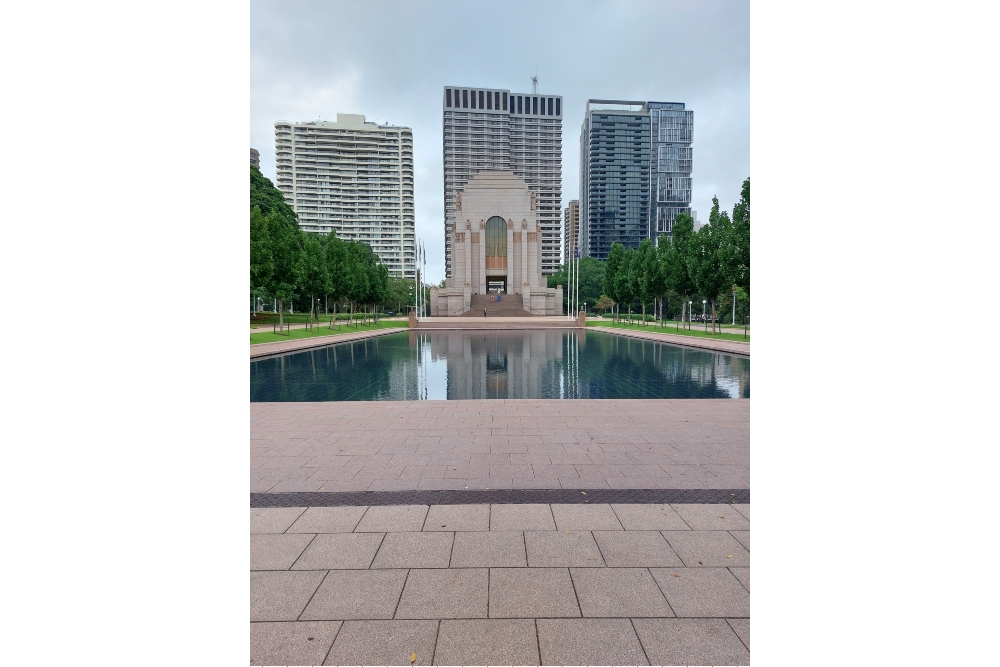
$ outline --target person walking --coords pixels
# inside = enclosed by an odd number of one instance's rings
[[[487,312],[485,308],[484,309],[483,314],[485,319],[487,316]]]

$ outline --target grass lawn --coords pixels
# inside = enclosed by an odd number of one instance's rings
[[[346,322],[342,323],[339,329],[331,330],[327,324],[317,325],[312,330],[302,329],[290,329],[287,335],[273,334],[269,325],[265,331],[250,334],[250,345],[257,344],[284,341],[321,336],[333,336],[347,333],[377,329],[398,328],[408,328],[408,320],[397,320],[387,321],[383,320],[375,324],[348,326]]]
[[[706,333],[704,329],[704,324],[694,323],[691,329],[678,328],[672,323],[662,328],[652,323],[642,326],[637,323],[630,325],[624,322],[617,324],[610,320],[597,322],[588,321],[586,326],[604,326],[614,328],[631,329],[639,331],[644,331],[704,338],[749,342],[749,331],[745,339],[742,333],[742,329],[739,329],[740,333],[730,333],[712,334],[710,330]]]

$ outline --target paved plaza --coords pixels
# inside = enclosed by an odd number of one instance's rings
[[[498,399],[494,400],[251,403],[250,493],[251,664],[509,664],[749,664],[749,504],[726,504],[725,498],[750,496],[749,399],[621,400]],[[330,342],[294,341],[252,346],[251,358]],[[523,500],[526,495],[557,491],[561,500]],[[616,502],[601,494],[635,494],[636,501]],[[382,330],[347,334],[351,340],[393,332]],[[661,333],[611,331],[657,340]],[[658,501],[655,494],[704,500]]]
[[[749,505],[581,504],[470,504],[250,509],[251,664],[421,665],[540,665],[749,664]]]
[[[691,399],[663,400],[646,399],[628,400],[500,399],[496,400],[287,403],[251,403],[250,491],[260,493],[412,490],[610,488],[635,489],[742,489],[750,487],[749,400]]]

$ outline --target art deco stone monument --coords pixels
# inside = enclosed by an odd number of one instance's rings
[[[562,287],[548,288],[542,273],[540,230],[536,215],[536,195],[521,178],[508,171],[483,171],[472,177],[461,192],[456,195],[456,223],[452,233],[452,277],[447,279],[445,288],[431,288],[431,316],[458,316],[469,311],[473,296],[491,293],[519,297],[525,310],[534,315],[562,315]]]

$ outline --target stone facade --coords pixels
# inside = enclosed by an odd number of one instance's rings
[[[520,296],[525,310],[535,315],[562,315],[562,288],[550,289],[542,273],[540,229],[537,216],[537,196],[521,178],[508,171],[489,171],[476,174],[456,196],[456,223],[451,231],[452,273],[443,289],[431,288],[431,316],[457,316],[470,310],[471,296],[491,292]]]

